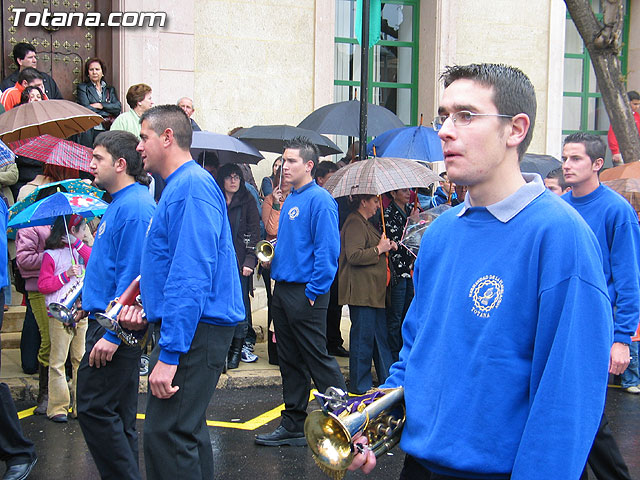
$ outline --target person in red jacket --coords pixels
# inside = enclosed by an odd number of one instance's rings
[[[608,146],[612,153],[612,161],[615,166],[623,163],[622,157],[617,140],[613,131],[612,127],[610,125],[608,133]],[[629,91],[627,94],[633,114],[636,125],[640,134],[640,94],[636,91]]]

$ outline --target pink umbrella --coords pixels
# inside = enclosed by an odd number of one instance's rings
[[[11,145],[16,154],[41,161],[45,163],[83,171],[90,172],[89,165],[92,159],[92,149],[86,147],[74,142],[58,138],[45,134],[26,141],[13,142]]]

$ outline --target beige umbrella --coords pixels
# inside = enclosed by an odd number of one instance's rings
[[[443,180],[425,165],[414,160],[399,158],[376,157],[352,163],[334,173],[327,181],[324,186],[335,198],[351,195],[362,194],[379,195],[386,192],[404,188],[425,188],[436,182]]]
[[[44,100],[20,105],[13,108],[0,116],[0,138],[5,142],[11,142],[27,138],[35,137],[46,134],[63,139],[75,134],[83,132],[99,124],[104,120],[101,116],[78,104],[65,100]]]

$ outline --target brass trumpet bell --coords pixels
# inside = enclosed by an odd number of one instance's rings
[[[60,302],[51,302],[48,307],[51,314],[54,318],[66,324],[73,324],[75,315],[78,310],[75,305],[82,292],[84,276],[76,280],[75,284],[74,284],[60,301]]]
[[[256,257],[262,262],[269,262],[273,259],[275,251],[275,240],[270,241],[266,240],[261,240],[256,244],[255,249]]]

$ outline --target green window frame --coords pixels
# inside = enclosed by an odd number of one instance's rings
[[[581,131],[597,135],[606,136],[608,131],[608,117],[602,101],[602,96],[597,87],[596,80],[593,74],[592,65],[589,53],[582,42],[582,53],[564,53],[564,71],[566,76],[568,72],[567,66],[569,62],[578,61],[582,63],[581,78],[571,78],[579,83],[580,89],[563,90],[564,103],[563,108],[563,115],[567,115],[568,104],[580,105],[579,122],[579,129],[565,129],[564,118],[562,133],[563,137],[572,133]],[[629,27],[630,23],[629,15],[630,7],[630,0],[626,0],[623,29],[622,49],[620,57],[622,74],[626,77],[627,72]],[[573,24],[568,10],[565,22]],[[602,20],[602,15],[597,9],[595,13],[598,20]],[[607,129],[597,127],[602,125],[601,121],[606,121]],[[592,1],[593,6],[599,8],[599,0]],[[567,28],[576,28],[572,25],[567,25]],[[565,87],[566,87],[567,81],[565,77]],[[600,114],[605,116],[600,118]]]
[[[379,104],[379,89],[394,89],[397,97],[401,90],[409,90],[411,97],[409,118],[402,119],[409,125],[417,125],[418,117],[418,82],[419,52],[419,38],[420,0],[382,0],[382,6],[389,5],[399,5],[412,7],[411,41],[387,40],[380,40],[370,51],[368,69],[369,78],[368,91],[368,101],[375,104]],[[397,50],[411,48],[411,77],[410,82],[375,81],[375,74],[376,62],[380,62],[381,54],[374,54],[384,48],[396,48]],[[358,73],[357,78],[343,79],[335,78],[335,67],[334,69],[334,87],[349,87],[350,94],[349,99],[354,99],[354,89],[358,88],[358,98],[360,98],[360,79]],[[359,51],[359,46],[355,36],[335,36],[334,41],[337,50],[341,46],[353,46],[352,53]],[[336,0],[336,12],[340,12],[340,4],[351,3],[355,9],[355,0]],[[336,62],[339,61],[336,55]]]

